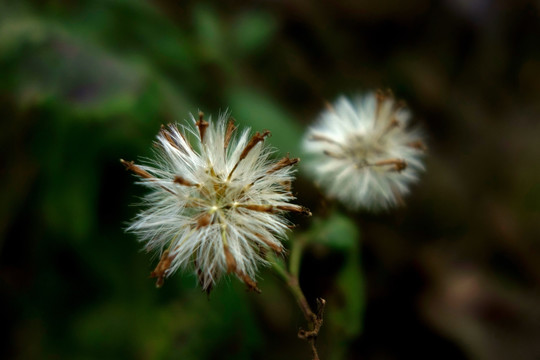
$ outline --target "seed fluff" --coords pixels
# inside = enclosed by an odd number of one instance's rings
[[[402,196],[408,192],[409,185],[417,180],[418,172],[424,169],[421,159],[425,148],[420,131],[407,129],[411,115],[403,103],[395,101],[394,97],[390,91],[385,92],[377,91],[357,98],[352,101],[345,97],[341,97],[320,114],[316,123],[307,132],[303,142],[304,151],[308,154],[307,168],[330,197],[338,199],[352,209],[361,208],[376,211],[403,203]]]
[[[293,167],[299,160],[288,156],[276,162],[272,158],[275,150],[264,143],[270,131],[258,132],[251,136],[249,129],[238,133],[233,120],[226,114],[222,114],[217,122],[206,121],[200,112],[197,120],[191,115],[191,124],[162,127],[155,143],[155,160],[146,160],[141,166],[129,161],[121,160],[128,170],[132,171],[150,191],[143,200],[144,210],[137,215],[127,230],[135,233],[148,251],[157,251],[160,255],[160,261],[150,276],[157,279],[156,286],[160,287],[166,278],[179,269],[193,269],[203,290],[209,293],[217,281],[226,273],[233,273],[251,289],[259,291],[254,279],[259,264],[266,264],[265,252],[270,250],[280,254],[283,250],[281,242],[291,224],[284,216],[286,212],[310,213],[306,208],[290,203],[294,198],[290,190],[295,171]]]

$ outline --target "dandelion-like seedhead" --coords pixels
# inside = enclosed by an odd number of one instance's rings
[[[407,128],[411,115],[402,102],[396,102],[391,92],[378,91],[357,98],[352,101],[342,96],[331,106],[321,113],[315,125],[308,130],[303,143],[304,149],[310,156],[307,163],[308,169],[327,192],[330,197],[335,197],[353,209],[362,208],[376,211],[394,206],[402,202],[402,195],[407,193],[409,185],[417,180],[418,172],[424,168],[421,159],[425,148],[419,130],[411,130]]]
[[[258,265],[266,263],[265,252],[269,250],[279,253],[283,250],[281,241],[290,225],[284,214],[289,211],[309,213],[307,209],[290,203],[294,198],[290,190],[295,165],[299,159],[286,157],[276,162],[271,158],[274,150],[264,143],[264,139],[269,135],[268,131],[250,136],[249,129],[237,134],[235,123],[224,113],[217,122],[206,122],[200,112],[198,120],[191,116],[191,125],[163,127],[156,139],[156,160],[147,160],[143,166],[122,160],[128,170],[133,171],[150,191],[144,199],[145,210],[138,214],[127,230],[138,235],[148,251],[158,251],[162,258],[151,276],[157,278],[157,286],[161,286],[164,280],[179,268],[190,268],[194,270],[203,289],[209,292],[217,280],[226,273],[234,273],[251,288],[258,291],[255,278]]]

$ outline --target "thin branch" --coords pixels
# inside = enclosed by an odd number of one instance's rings
[[[298,274],[296,271],[296,264],[295,267],[296,276],[286,270],[282,265],[278,263],[276,258],[272,253],[268,259],[279,277],[283,280],[295,298],[308,324],[308,330],[300,329],[298,333],[299,338],[307,341],[311,348],[313,357],[313,360],[320,360],[316,346],[316,340],[323,322],[324,309],[326,302],[323,298],[317,298],[317,313],[313,312],[299,285]],[[297,252],[301,253],[303,249],[303,245],[296,248]],[[298,256],[298,269],[301,256]],[[295,248],[293,244],[293,252]],[[292,261],[292,254],[291,255],[291,263]]]

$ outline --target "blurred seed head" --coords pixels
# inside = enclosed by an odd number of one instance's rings
[[[320,114],[316,122],[307,132],[303,142],[304,150],[309,156],[307,168],[327,193],[329,197],[336,198],[352,209],[361,208],[376,211],[393,207],[403,202],[402,196],[409,192],[409,185],[417,180],[418,172],[423,169],[422,158],[425,148],[420,131],[407,129],[411,116],[405,104],[396,101],[391,92],[378,91],[351,99],[341,97]]]

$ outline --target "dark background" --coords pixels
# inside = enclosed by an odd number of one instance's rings
[[[138,210],[132,205],[145,192],[123,168],[118,159],[136,160],[151,154],[151,143],[161,123],[181,122],[200,109],[214,116],[228,108],[240,124],[273,131],[271,142],[283,152],[301,156],[299,138],[321,109],[339,95],[389,88],[409,105],[427,135],[426,171],[407,199],[407,207],[385,214],[352,213],[323,199],[301,170],[295,187],[300,203],[310,206],[315,215],[310,219],[293,219],[301,224],[291,238],[302,232],[314,234],[304,258],[300,280],[310,302],[321,296],[329,301],[319,344],[322,359],[540,359],[540,122],[540,2],[515,0],[301,1],[54,1],[4,1],[0,3],[0,181],[0,318],[4,334],[0,339],[0,358],[15,359],[310,359],[309,347],[295,336],[299,327],[306,326],[292,297],[269,270],[260,271],[261,296],[247,291],[236,278],[221,281],[209,298],[198,288],[193,274],[177,273],[158,291],[148,275],[156,262],[124,228]]]

